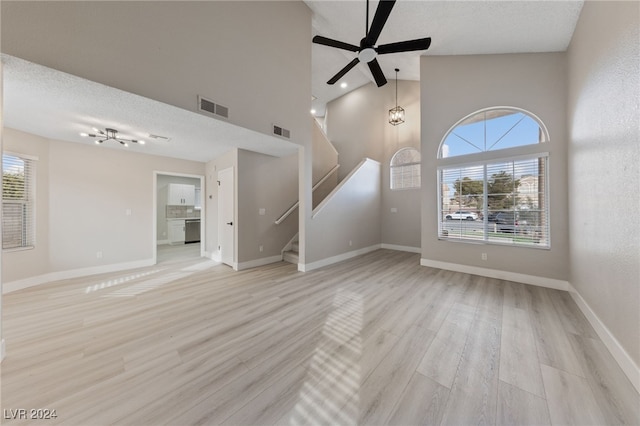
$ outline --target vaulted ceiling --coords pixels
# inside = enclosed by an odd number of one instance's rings
[[[105,123],[127,123],[128,129],[120,125],[118,131],[131,138],[149,138],[147,133],[140,134],[139,129],[153,129],[153,133],[184,142],[177,148],[156,146],[130,147],[134,151],[199,161],[206,161],[236,147],[274,155],[285,155],[296,151],[295,145],[278,139],[164,104],[17,59],[4,56],[4,122],[6,126],[56,139],[88,143],[79,139],[78,132],[91,129],[77,129],[68,125],[70,116],[89,113],[102,117]],[[433,41],[428,51],[381,55],[378,60],[388,80],[394,79],[394,68],[400,68],[399,79],[419,80],[419,55],[456,55],[564,51],[568,47],[582,7],[581,1],[419,1],[400,0],[395,5],[378,41],[381,44],[429,36]],[[355,53],[312,44],[312,107],[320,117],[324,112],[326,103],[372,81],[367,65],[360,64],[341,80],[347,83],[347,88],[325,84],[334,74],[355,57]],[[313,35],[320,35],[358,45],[365,32],[366,0],[342,1],[310,0],[305,2],[313,13]],[[372,20],[378,1],[371,1],[369,5]],[[218,139],[212,143],[212,135]]]

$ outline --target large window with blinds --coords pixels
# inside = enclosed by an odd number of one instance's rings
[[[438,226],[440,239],[550,248],[550,239],[548,199],[548,170],[549,156],[543,144],[548,141],[548,134],[542,122],[534,115],[521,109],[500,107],[484,109],[464,118],[451,128],[442,141],[438,156],[439,215]]]
[[[32,248],[35,244],[35,159],[16,154],[5,153],[2,158],[3,162],[2,189],[3,198],[2,203],[2,249],[17,249]]]

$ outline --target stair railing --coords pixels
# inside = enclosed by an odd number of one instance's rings
[[[339,169],[340,165],[337,164],[315,184],[312,188],[312,193],[334,173]],[[297,202],[293,205],[275,221],[275,224],[278,225],[284,221],[295,209],[299,207],[299,201],[295,201]]]

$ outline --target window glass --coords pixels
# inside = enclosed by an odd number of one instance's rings
[[[420,188],[420,162],[421,160],[419,151],[414,148],[402,148],[393,155],[390,164],[390,189],[401,189]]]
[[[450,160],[438,168],[439,198],[439,235],[441,239],[475,241],[504,244],[544,247],[550,247],[547,173],[549,157],[545,152],[517,156],[517,147],[548,141],[546,131],[536,118],[521,110],[500,108],[481,111],[462,120],[443,138],[440,153],[441,158],[470,155],[454,165]],[[495,150],[490,159],[485,156],[480,160],[471,155]],[[502,157],[500,150],[505,148],[516,148],[516,157],[513,150],[509,151],[511,157]]]
[[[445,158],[535,144],[546,142],[546,133],[536,118],[521,110],[505,108],[485,109],[462,120],[449,131],[442,144],[439,154],[439,158]]]
[[[25,248],[32,247],[35,243],[34,214],[34,183],[35,161],[15,155],[3,154],[3,189],[2,245],[3,249]]]

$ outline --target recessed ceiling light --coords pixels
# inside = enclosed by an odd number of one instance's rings
[[[311,109],[310,112],[311,114],[315,114],[316,112],[316,110],[315,109]]]
[[[349,85],[345,82],[342,82],[340,86],[340,87],[344,89],[345,88]]]

